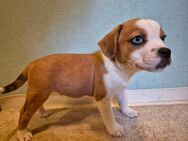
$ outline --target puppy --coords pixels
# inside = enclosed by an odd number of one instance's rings
[[[116,96],[118,100],[123,114],[131,118],[137,116],[137,112],[128,107],[128,102],[126,92],[127,85],[130,78],[136,73],[143,70],[154,72],[163,69],[171,63],[171,50],[163,43],[166,36],[160,24],[154,20],[148,19],[132,19],[117,26],[101,40],[98,44],[101,50],[91,54],[57,54],[48,56],[34,61],[27,66],[16,80],[7,86],[0,88],[2,94],[10,92],[17,89],[27,81],[28,83],[28,89],[25,102],[20,112],[18,127],[17,136],[20,141],[28,141],[32,139],[32,134],[27,129],[28,124],[35,112],[39,109],[44,116],[48,116],[52,113],[46,113],[42,105],[48,98],[52,92],[57,92],[63,95],[72,97],[93,96],[95,99],[108,133],[113,136],[124,136],[124,127],[116,122],[111,106],[111,100],[112,96]]]

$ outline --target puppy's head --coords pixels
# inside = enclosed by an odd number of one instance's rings
[[[157,22],[153,20],[149,19],[132,19],[120,25],[119,25],[115,28],[102,39],[99,43],[99,45],[103,54],[113,61],[117,61],[122,64],[131,64],[137,68],[142,70],[153,71],[161,70],[162,69],[171,64],[171,51],[164,43],[165,38],[166,36],[160,24]]]

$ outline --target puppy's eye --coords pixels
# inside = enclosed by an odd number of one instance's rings
[[[134,37],[131,41],[134,45],[140,45],[144,43],[144,40],[142,36],[138,36]]]
[[[165,35],[161,37],[161,40],[165,41],[165,38],[168,36]]]

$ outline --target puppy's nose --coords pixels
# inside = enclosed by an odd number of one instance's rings
[[[171,50],[167,48],[163,48],[165,47],[161,48],[158,50],[158,54],[162,57],[168,59],[171,57]]]

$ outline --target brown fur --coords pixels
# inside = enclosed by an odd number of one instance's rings
[[[117,59],[120,63],[128,65],[127,64],[127,60],[129,60],[129,58],[132,52],[136,50],[137,49],[139,48],[135,46],[130,42],[132,38],[138,35],[142,35],[146,36],[146,31],[143,29],[139,28],[135,25],[133,24],[138,20],[140,19],[134,19],[132,20],[131,20],[123,24],[123,28],[120,35],[119,40],[118,39],[119,46],[117,50]]]
[[[165,32],[163,30],[161,26],[160,29],[160,38],[164,40],[166,36]]]
[[[28,125],[29,121],[38,108],[42,106],[42,105],[48,98],[51,92],[57,92],[63,95],[66,95],[72,97],[80,97],[85,95],[90,96],[94,96],[96,100],[102,99],[106,94],[105,89],[102,78],[105,72],[104,64],[100,52],[92,54],[74,54],[64,55],[52,55],[42,58],[31,63],[28,67],[28,91],[26,97],[25,103],[21,110],[19,122],[18,127],[19,130],[25,129]]]
[[[18,129],[22,130],[26,128],[31,118],[34,114],[42,105],[48,98],[51,92],[57,92],[63,95],[74,97],[80,97],[85,95],[94,97],[98,101],[102,99],[106,96],[106,92],[105,85],[103,81],[103,76],[107,73],[105,69],[103,60],[101,52],[97,52],[92,54],[61,54],[51,55],[37,60],[33,62],[27,66],[23,73],[25,77],[28,81],[28,89],[26,97],[25,103],[20,112],[20,116],[18,125]],[[135,26],[134,23],[139,19],[135,19],[119,25],[115,28],[102,39],[99,43],[102,53],[115,62],[117,60],[122,64],[127,65],[127,61],[131,53],[136,49],[130,42],[131,37],[135,34],[145,34],[144,31]],[[25,82],[21,82],[17,87],[18,88]],[[18,82],[18,80],[15,81]]]

